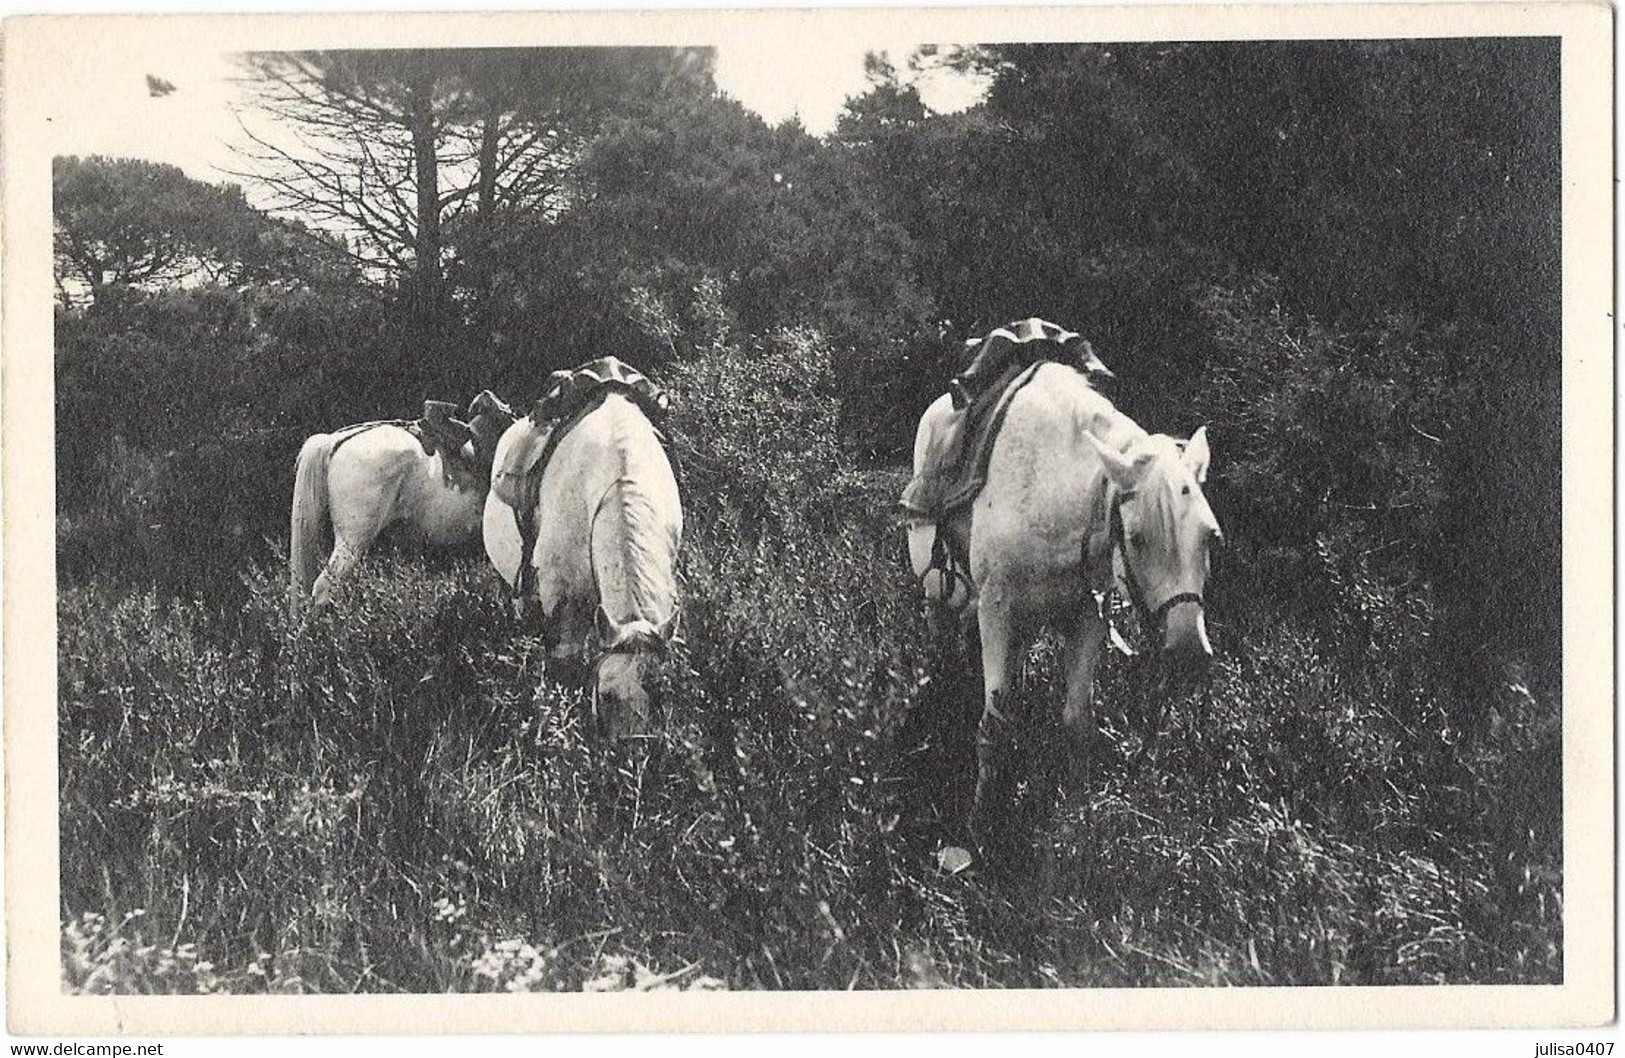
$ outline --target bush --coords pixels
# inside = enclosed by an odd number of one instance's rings
[[[1441,698],[1420,659],[1433,624],[1430,598],[1331,525],[1309,542],[1240,541],[1213,583],[1213,633],[1220,657],[1207,687],[1179,693],[1147,667],[1108,661],[1098,687],[1101,734],[1087,782],[1069,775],[1060,757],[1056,644],[1040,641],[1027,660],[1029,772],[1018,790],[1008,856],[956,874],[937,855],[963,838],[980,690],[973,672],[929,651],[893,508],[904,471],[859,471],[839,441],[826,347],[813,332],[740,337],[725,312],[706,310],[672,328],[673,433],[690,507],[680,559],[684,637],[648,674],[665,723],[650,741],[612,746],[597,738],[578,673],[546,658],[539,638],[510,621],[503,592],[483,562],[425,565],[375,554],[306,628],[288,626],[279,568],[225,558],[243,605],[190,602],[90,571],[65,587],[58,606],[64,974],[69,988],[99,991],[399,991],[1456,982],[1561,980],[1560,716],[1509,670],[1485,703]],[[129,452],[116,491],[132,499],[102,522],[67,523],[69,539],[101,532],[105,555],[153,563],[116,525],[181,507],[184,479]]]
[[[966,676],[930,668],[898,534],[851,527],[822,535],[741,537],[737,518],[696,521],[683,549],[684,639],[650,677],[667,722],[651,745],[607,746],[594,736],[583,692],[545,660],[539,641],[509,623],[495,579],[478,563],[434,573],[390,558],[370,559],[328,612],[302,633],[286,627],[279,576],[250,574],[247,606],[233,616],[93,583],[65,591],[60,619],[64,935],[80,982],[107,989],[452,990],[698,986],[823,988],[955,985],[1548,981],[1561,977],[1561,827],[1556,809],[1557,713],[1510,689],[1482,730],[1464,731],[1426,694],[1376,682],[1320,644],[1320,634],[1267,609],[1218,616],[1219,668],[1205,693],[1175,695],[1132,666],[1109,663],[1101,684],[1102,747],[1089,783],[1064,782],[1045,756],[1057,739],[1059,689],[1053,648],[1041,643],[1030,660],[1034,759],[1013,832],[1023,860],[951,874],[937,867],[937,849],[959,838],[977,690]],[[116,923],[138,908],[124,949],[84,939],[87,912]],[[1166,701],[1162,724],[1124,723]],[[182,950],[210,963],[213,978],[196,977]]]
[[[808,329],[781,331],[765,338],[741,334],[722,298],[722,283],[706,279],[694,290],[694,302],[680,319],[650,291],[634,292],[630,305],[644,331],[669,345],[676,353],[663,378],[674,394],[671,433],[689,511],[705,522],[722,517],[740,520],[749,534],[823,532],[857,516],[873,527],[872,505],[840,434],[841,405],[829,347],[820,334]],[[896,499],[887,498],[879,510],[889,513]]]
[[[1282,308],[1276,281],[1256,277],[1228,287],[1208,287],[1199,304],[1216,346],[1199,391],[1199,413],[1222,443],[1222,459],[1215,464],[1231,503],[1228,513],[1251,538],[1307,548],[1320,535],[1357,525],[1370,552],[1381,555],[1388,568],[1412,567],[1433,536],[1442,494],[1442,442],[1437,434],[1450,419],[1453,398],[1443,366],[1442,335],[1425,333],[1414,322],[1392,317],[1362,332],[1335,331],[1312,320],[1298,320]]]

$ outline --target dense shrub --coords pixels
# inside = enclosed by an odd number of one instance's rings
[[[242,621],[222,625],[192,608],[139,597],[108,606],[100,589],[71,590],[63,609],[64,903],[72,915],[144,913],[130,950],[188,938],[230,988],[382,988],[581,987],[604,976],[605,956],[749,987],[891,986],[919,977],[959,984],[1554,980],[1560,972],[1560,828],[1538,776],[1557,759],[1556,717],[1530,724],[1531,699],[1503,702],[1507,725],[1526,724],[1510,756],[1495,738],[1454,733],[1433,714],[1415,723],[1345,680],[1308,635],[1262,626],[1235,633],[1210,693],[1176,701],[1151,739],[1116,721],[1154,690],[1119,672],[1104,685],[1107,754],[1089,787],[1027,793],[1056,807],[1025,816],[1036,859],[1022,881],[939,873],[932,853],[946,831],[927,820],[970,777],[962,754],[929,783],[918,776],[948,753],[956,714],[920,719],[944,697],[926,693],[916,631],[900,592],[870,609],[846,603],[875,573],[861,539],[798,558],[747,550],[702,533],[685,558],[686,639],[656,679],[669,721],[655,747],[634,753],[595,742],[581,694],[544,677],[538,644],[508,627],[483,569],[427,576],[408,565],[376,562],[323,622],[301,637],[282,630],[277,587],[261,579]],[[122,988],[203,987],[148,950],[145,963],[106,970]],[[1046,702],[1056,696],[1040,651],[1032,673]]]
[[[991,84],[982,106],[939,115],[882,59],[830,138],[764,123],[700,79],[611,107],[561,160],[557,195],[444,217],[443,277],[422,257],[405,281],[359,272],[337,242],[255,213],[241,195],[138,162],[58,162],[56,416],[64,984],[84,992],[1547,981],[1562,979],[1560,435],[1556,56],[1549,42],[1304,45],[986,46],[943,55]],[[943,390],[966,337],[1034,312],[1085,333],[1118,375],[1112,399],[1149,429],[1182,435],[1207,422],[1216,456],[1207,490],[1230,541],[1207,592],[1219,662],[1204,689],[1178,693],[1147,666],[1109,660],[1098,687],[1101,735],[1085,770],[1059,758],[1057,644],[1042,640],[1025,663],[1032,716],[1007,853],[956,873],[937,853],[962,841],[980,691],[970,666],[924,636],[893,511],[917,414]],[[513,622],[484,564],[375,557],[308,628],[286,625],[280,571],[294,456],[305,435],[492,388],[523,407],[554,370],[610,353],[652,372],[674,392],[669,435],[686,501],[683,638],[651,674],[666,720],[657,738],[630,748],[600,743],[579,680]]]
[[[1549,781],[1560,747],[1556,714],[1515,688],[1493,705],[1495,724],[1459,731],[1426,696],[1409,699],[1321,647],[1317,632],[1268,611],[1219,615],[1220,668],[1204,693],[1171,696],[1149,673],[1113,662],[1101,684],[1102,750],[1087,784],[1046,765],[1059,693],[1053,650],[1041,643],[1030,661],[1034,773],[1021,796],[1019,861],[945,874],[934,853],[960,833],[975,690],[948,669],[931,678],[897,535],[856,528],[777,541],[739,536],[736,519],[697,521],[683,551],[684,639],[652,678],[667,721],[654,744],[630,749],[598,741],[582,693],[507,616],[493,577],[478,563],[434,574],[409,561],[373,560],[310,629],[285,627],[278,577],[250,574],[248,606],[232,617],[95,582],[63,594],[60,646],[65,937],[76,987],[110,989],[446,990],[684,986],[776,987],[1555,980],[1561,976],[1560,824]],[[1134,722],[1166,701],[1160,724]]]
[[[104,507],[62,520],[60,561],[72,569],[58,608],[65,976],[76,990],[495,990],[685,987],[1547,981],[1561,978],[1560,721],[1509,670],[1492,702],[1442,698],[1429,676],[1430,595],[1399,578],[1413,558],[1370,554],[1330,517],[1282,539],[1243,532],[1212,585],[1217,671],[1202,691],[1177,694],[1146,667],[1110,661],[1099,686],[1101,738],[1086,776],[1058,757],[1056,646],[1040,641],[1027,663],[1029,779],[1019,788],[1008,857],[955,874],[937,865],[943,846],[962,842],[980,687],[962,659],[935,654],[922,629],[893,508],[905,471],[861,469],[843,440],[829,345],[814,331],[744,334],[708,279],[680,312],[646,291],[622,304],[632,326],[672,354],[662,373],[676,397],[670,430],[688,505],[682,558],[683,638],[649,675],[665,721],[655,740],[628,748],[599,741],[579,679],[510,619],[496,580],[479,560],[431,570],[419,559],[374,555],[308,628],[288,627],[276,561],[249,561],[252,520],[232,520],[244,454],[276,447],[219,414],[220,440],[159,453],[111,444]],[[1309,396],[1348,355],[1340,340],[1311,330],[1313,356],[1268,360],[1302,333],[1283,318],[1214,305],[1223,336],[1212,410],[1232,440],[1217,475],[1299,476],[1326,444],[1361,445],[1344,435],[1294,440],[1331,423]],[[1431,466],[1420,456],[1338,483],[1351,502],[1384,473],[1428,496]],[[162,569],[184,547],[194,577],[132,590],[119,568]],[[1350,400],[1369,429],[1408,433],[1381,410],[1397,391]],[[1279,374],[1278,399],[1240,400],[1259,370]],[[176,601],[175,585],[188,584],[209,603]]]
[[[1373,553],[1405,549],[1397,558],[1414,561],[1418,549],[1426,548],[1442,493],[1439,432],[1449,420],[1452,393],[1440,384],[1442,353],[1414,327],[1396,319],[1362,334],[1334,330],[1311,320],[1296,320],[1282,306],[1274,281],[1254,278],[1229,288],[1209,287],[1200,303],[1215,344],[1201,389],[1201,416],[1222,440],[1224,458],[1215,465],[1230,499],[1229,512],[1248,538],[1304,547],[1326,532],[1357,526]]]

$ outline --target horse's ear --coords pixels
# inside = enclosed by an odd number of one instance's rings
[[[1194,433],[1185,447],[1182,456],[1183,461],[1200,485],[1205,483],[1210,460],[1210,452],[1205,425]]]
[[[471,420],[482,413],[499,413],[511,419],[514,417],[511,408],[507,405],[490,390],[486,389],[481,391],[470,403],[468,409],[468,415]]]
[[[1118,451],[1103,442],[1090,431],[1086,430],[1084,436],[1101,460],[1110,481],[1120,489],[1128,489],[1132,488],[1137,476],[1134,464]]]
[[[674,609],[670,615],[656,627],[656,633],[663,642],[670,642],[677,639],[680,627],[680,610]]]
[[[1114,379],[1115,375],[1099,357],[1089,342],[1080,338],[1080,354],[1086,376],[1092,380],[1097,378]]]

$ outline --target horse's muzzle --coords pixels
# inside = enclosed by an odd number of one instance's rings
[[[1162,654],[1174,661],[1203,668],[1212,660],[1213,650],[1205,626],[1205,616],[1201,600],[1195,596],[1176,600],[1164,613]]]

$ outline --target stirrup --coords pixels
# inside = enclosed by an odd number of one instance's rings
[[[923,592],[926,579],[934,572],[940,575],[944,588],[943,596],[933,601],[953,610],[959,610],[969,603],[972,596],[973,582],[967,573],[955,564],[942,565],[934,562],[915,577]],[[956,589],[962,585],[965,595],[965,601],[956,607],[952,602]]]
[[[944,523],[936,522],[930,563],[916,578],[923,591],[925,579],[933,572],[939,572],[943,585],[942,597],[937,601],[951,609],[961,609],[951,604],[957,589],[962,585],[966,606],[974,596],[974,584],[966,567],[957,561]]]

